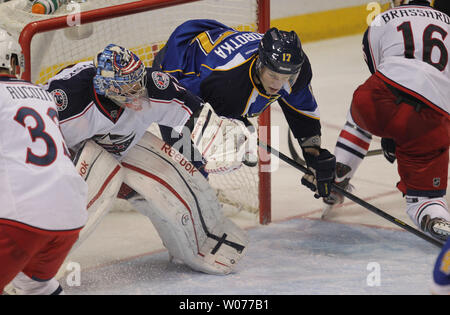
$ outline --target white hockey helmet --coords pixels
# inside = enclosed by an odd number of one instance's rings
[[[7,31],[0,28],[0,68],[4,68],[8,69],[11,74],[15,74],[18,78],[23,73],[24,67],[24,58],[21,47],[16,39],[9,33]],[[11,59],[16,59],[16,64],[11,64]]]

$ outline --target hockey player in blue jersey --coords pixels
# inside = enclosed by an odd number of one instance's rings
[[[436,261],[433,273],[432,293],[438,295],[450,295],[450,238],[444,246]]]
[[[316,169],[316,176],[305,176],[301,182],[316,193],[316,197],[328,195],[334,174],[335,158],[328,150],[321,148],[321,127],[318,106],[311,90],[312,69],[308,58],[302,49],[300,39],[294,31],[288,32],[272,28],[264,34],[252,32],[241,32],[216,21],[203,19],[204,20],[190,20],[177,27],[170,37],[166,45],[157,56],[153,65],[174,76],[188,89],[210,104],[218,115],[241,120],[249,126],[248,118],[258,116],[274,102],[279,102],[290,128],[302,147],[304,157],[309,167]],[[171,129],[161,126],[161,131],[166,141],[170,141]]]

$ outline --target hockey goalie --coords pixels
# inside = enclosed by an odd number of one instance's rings
[[[173,259],[184,263],[195,270],[211,274],[229,274],[245,254],[248,246],[248,237],[245,231],[224,216],[214,191],[195,166],[175,149],[146,130],[153,123],[167,125],[181,132],[183,127],[193,114],[211,110],[201,100],[182,87],[171,76],[151,68],[146,68],[134,53],[125,48],[110,44],[91,61],[79,63],[64,70],[48,81],[44,88],[54,96],[59,108],[60,126],[69,147],[77,151],[75,162],[78,171],[89,185],[88,223],[81,233],[76,247],[88,237],[111,207],[117,195],[129,201],[134,208],[150,219]],[[228,129],[230,138],[239,139],[238,144],[245,143],[245,135],[240,128],[230,128],[235,122],[225,121],[220,126]],[[230,141],[214,140],[205,136],[199,136],[200,142],[208,142],[218,152],[220,146]]]

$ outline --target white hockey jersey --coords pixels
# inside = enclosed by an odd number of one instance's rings
[[[83,179],[78,174],[68,154],[63,137],[59,128],[56,106],[50,94],[41,88],[11,76],[0,75],[0,201],[0,223],[13,225],[40,232],[53,231],[75,232],[85,225],[87,217],[87,186]]]
[[[381,74],[382,79],[403,91],[412,95],[431,107],[445,115],[449,115],[450,109],[450,67],[449,63],[450,43],[450,17],[443,13],[427,6],[417,5],[406,5],[391,9],[377,16],[366,32],[363,43],[366,57],[371,72]]]
[[[93,80],[96,70],[92,62],[82,62],[64,70],[50,80],[44,87],[53,95],[58,107],[61,129],[69,147],[73,147],[87,139],[92,139],[111,153],[120,161],[129,149],[138,142],[152,123],[156,123],[171,127],[178,131],[183,127],[194,111],[201,107],[202,101],[178,84],[175,79],[166,74],[147,67],[147,85],[148,99],[143,109],[138,111],[128,108],[122,108],[106,97],[96,94],[93,84]]]

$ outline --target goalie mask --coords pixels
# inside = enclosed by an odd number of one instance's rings
[[[96,93],[102,95],[109,97],[119,103],[119,105],[129,107],[145,94],[146,90],[146,71],[143,63],[138,56],[129,50],[118,45],[110,44],[104,50],[99,53],[93,61],[97,71],[93,81]]]
[[[292,87],[296,79],[306,58],[302,49],[300,39],[294,31],[289,32],[281,31],[276,28],[270,28],[264,35],[259,45],[258,52],[258,59],[256,63],[256,73],[266,91],[270,94],[275,94],[281,87],[282,83],[289,82]]]
[[[10,74],[17,75],[18,79],[23,72],[24,68],[24,59],[21,47],[18,42],[11,34],[4,30],[0,28],[0,68],[4,68],[9,70]]]

